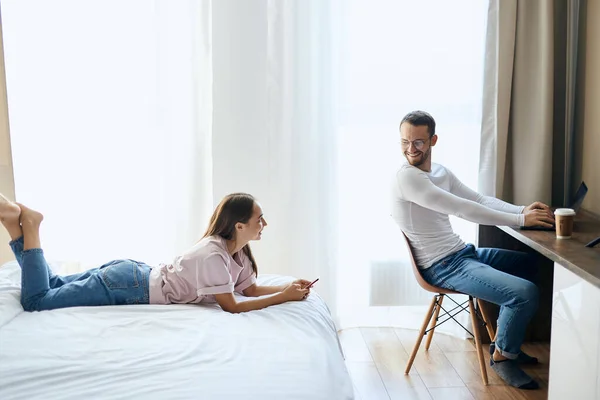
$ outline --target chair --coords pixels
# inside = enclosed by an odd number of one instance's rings
[[[488,386],[488,380],[487,371],[483,354],[479,332],[479,320],[486,328],[491,340],[495,340],[495,335],[494,330],[487,316],[480,300],[477,299],[479,310],[475,309],[474,302],[474,298],[470,295],[468,300],[459,305],[452,297],[447,297],[457,305],[451,310],[447,311],[442,305],[445,296],[449,294],[465,295],[465,294],[431,285],[424,280],[417,266],[409,239],[403,233],[412,263],[413,272],[418,283],[424,290],[435,293],[431,302],[420,330],[419,335],[412,352],[405,370],[405,374],[409,373],[424,336],[429,333],[426,343],[425,349],[429,350],[433,335],[436,327],[452,318],[457,323],[474,338],[478,357],[483,384]],[[470,312],[473,329],[473,334],[453,317],[463,311]],[[447,316],[449,317],[438,323],[439,319]],[[440,310],[445,311],[440,317]],[[468,309],[464,306],[468,302]],[[458,307],[458,311],[454,312]]]

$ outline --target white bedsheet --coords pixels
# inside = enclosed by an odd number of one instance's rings
[[[248,313],[228,314],[216,306],[178,305],[141,305],[106,307],[81,307],[31,313],[23,312],[18,303],[18,286],[5,277],[8,269],[0,268],[0,287],[0,399],[300,399],[353,399],[353,387],[342,356],[334,325],[324,302],[315,292],[305,301],[288,303]],[[277,284],[285,282],[290,278],[263,275],[258,281],[262,284]]]

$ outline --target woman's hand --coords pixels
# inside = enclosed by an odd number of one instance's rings
[[[310,286],[312,282],[307,280],[302,279],[298,279],[294,281],[290,284],[296,284],[300,285],[303,289],[308,289],[308,292],[304,295],[304,299],[306,299],[310,293],[310,289],[309,286]]]
[[[300,284],[296,283],[292,283],[281,293],[286,301],[297,301],[305,299],[309,292],[309,289],[304,289]]]
[[[306,288],[309,284],[310,286],[311,281],[306,280],[302,279],[298,279],[294,281],[290,284],[297,284],[301,286],[302,288]]]
[[[291,285],[297,284],[304,288],[310,284],[311,282],[301,279],[299,279],[292,282],[292,283],[274,286],[260,286],[253,284],[247,288],[243,290],[243,294],[247,297],[257,297],[283,292]]]

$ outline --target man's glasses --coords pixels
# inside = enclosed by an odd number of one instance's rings
[[[417,139],[418,140],[411,141],[405,140],[401,140],[400,143],[403,149],[407,149],[409,148],[411,144],[418,150],[423,150],[425,144],[428,139],[427,140]]]

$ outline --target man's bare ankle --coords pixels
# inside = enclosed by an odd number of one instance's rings
[[[493,360],[496,361],[503,361],[508,359],[508,358],[504,356],[496,349],[494,352],[493,356]]]

